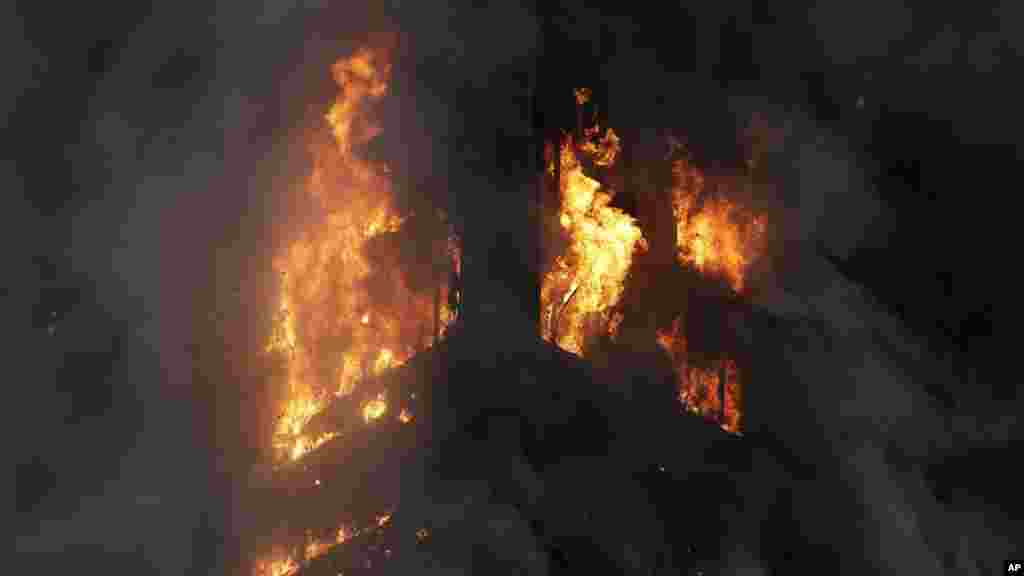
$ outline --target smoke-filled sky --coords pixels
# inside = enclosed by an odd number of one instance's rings
[[[328,64],[377,32],[399,32],[393,103],[384,106],[384,155],[394,159],[403,202],[447,206],[469,230],[502,229],[501,213],[514,199],[505,150],[529,132],[520,75],[537,52],[538,17],[514,3],[293,3],[274,2],[164,3],[101,7],[36,1],[6,4],[0,18],[6,65],[0,99],[6,154],[0,165],[8,252],[7,293],[15,424],[17,552],[41,573],[59,566],[57,556],[137,574],[215,573],[233,552],[210,543],[233,534],[232,488],[254,445],[260,396],[243,391],[260,370],[244,362],[265,327],[270,254],[299,215],[287,198],[305,171],[304,132],[332,94]],[[745,143],[737,136],[755,114],[770,143],[765,160],[781,186],[777,197],[758,199],[778,223],[782,254],[801,254],[763,282],[807,297],[826,292],[817,273],[801,273],[804,254],[830,258],[940,352],[969,368],[981,397],[1013,399],[1017,384],[989,384],[996,369],[992,335],[1013,266],[1001,255],[1014,182],[1009,167],[1020,159],[1020,90],[1012,80],[1021,51],[1020,8],[1008,1],[996,10],[831,2],[783,15],[731,1],[660,14],[610,14],[569,1],[551,19],[566,43],[585,54],[588,44],[617,122],[653,139],[665,126],[685,132],[700,154],[727,163]],[[765,306],[783,306],[768,290]]]

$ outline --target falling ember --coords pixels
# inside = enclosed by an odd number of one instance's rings
[[[693,267],[704,274],[724,277],[736,292],[742,292],[745,286],[746,273],[754,259],[762,252],[766,223],[764,216],[756,216],[723,198],[707,197],[704,193],[704,179],[700,172],[685,159],[676,159],[672,166],[673,177],[672,198],[676,229],[677,257],[682,264]]]
[[[367,249],[374,238],[402,232],[405,219],[394,207],[389,169],[385,165],[359,157],[356,152],[382,131],[371,115],[372,107],[386,95],[391,70],[382,53],[363,48],[350,57],[337,61],[331,69],[340,92],[325,116],[325,124],[312,145],[313,168],[305,187],[312,217],[273,262],[280,279],[276,316],[268,348],[285,362],[287,383],[284,404],[275,430],[274,447],[282,460],[297,460],[334,437],[331,433],[312,437],[302,432],[312,417],[323,410],[333,397],[351,394],[361,379],[405,363],[413,354],[431,344],[435,311],[434,288],[413,290],[406,278],[409,271],[370,259]],[[438,253],[449,252],[454,266],[456,238],[436,237]],[[442,333],[454,317],[444,298],[437,313]],[[371,284],[387,278],[388,294],[372,290]]]
[[[739,435],[742,430],[742,420],[741,391],[737,366],[732,359],[721,359],[712,369],[690,366],[687,361],[687,346],[685,337],[681,334],[680,319],[676,317],[669,331],[658,330],[656,336],[657,343],[669,354],[676,372],[680,401],[687,410],[716,422],[726,431]],[[724,390],[724,410],[720,392],[723,379],[725,383]]]
[[[413,416],[407,409],[403,408],[399,414],[399,418],[400,422],[405,423],[409,423],[413,421]]]
[[[614,332],[619,324],[611,315],[611,311],[621,298],[635,251],[647,249],[646,242],[635,220],[623,211],[610,206],[614,192],[603,188],[600,183],[585,174],[576,153],[581,153],[598,165],[609,165],[614,162],[620,146],[618,137],[609,129],[602,138],[595,129],[587,129],[588,138],[582,143],[575,143],[571,135],[565,135],[561,143],[559,188],[561,200],[559,221],[569,244],[567,250],[556,258],[544,276],[541,290],[542,336],[569,352],[582,356],[587,338],[602,332]],[[590,93],[577,91],[577,100]]]

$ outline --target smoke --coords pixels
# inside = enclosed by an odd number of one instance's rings
[[[956,389],[947,365],[927,353],[928,348],[899,321],[884,313],[866,290],[850,282],[819,254],[850,255],[870,232],[870,223],[881,210],[877,199],[864,185],[865,175],[837,138],[830,137],[806,117],[768,112],[766,120],[786,129],[776,148],[768,153],[765,167],[792,201],[774,206],[769,213],[793,229],[783,238],[786,253],[776,253],[775,267],[761,275],[753,297],[756,305],[776,315],[805,324],[786,348],[786,360],[798,382],[781,386],[798,385],[830,453],[814,457],[819,461],[836,459],[841,477],[854,491],[865,537],[863,554],[878,570],[898,573],[926,566],[935,570],[964,570],[983,559],[961,550],[961,544],[949,536],[948,527],[959,524],[955,513],[944,508],[924,483],[923,469],[928,461],[954,442],[948,431],[949,415],[925,392],[924,381],[939,378],[941,388]],[[805,530],[827,534],[834,517],[823,518],[812,512],[821,503],[809,494],[801,494]],[[994,534],[976,523],[965,537],[974,542],[993,542]],[[793,437],[790,441],[811,453],[818,450]],[[788,425],[780,421],[766,425],[773,430],[786,430]],[[1011,549],[1003,547],[998,552],[1008,554]]]
[[[464,574],[489,569],[516,567],[522,573],[540,575],[547,574],[546,561],[540,545],[523,515],[512,507],[495,501],[486,483],[468,478],[441,478],[436,472],[438,454],[425,448],[418,452],[415,458],[403,463],[402,478],[401,515],[396,516],[395,529],[408,535],[424,528],[429,531],[428,545],[396,556],[394,570],[400,573]],[[477,461],[483,458],[492,465],[500,466],[509,485],[524,489],[537,483],[523,462],[515,462],[514,455],[502,452],[502,458],[476,453]]]
[[[293,57],[303,38],[294,5],[272,2],[260,7],[244,3],[183,6],[157,5],[149,13],[127,14],[95,29],[85,26],[68,35],[43,23],[38,13],[23,27],[31,36],[12,74],[16,89],[35,89],[34,96],[48,102],[83,102],[82,107],[59,116],[69,122],[55,132],[43,113],[24,99],[14,101],[18,129],[30,130],[35,120],[48,140],[16,160],[28,167],[43,161],[68,172],[71,189],[58,192],[74,212],[67,235],[51,242],[70,257],[70,270],[61,272],[80,281],[80,302],[52,326],[56,336],[37,342],[42,354],[34,374],[96,399],[111,394],[102,417],[64,424],[45,416],[49,430],[26,429],[41,438],[25,450],[37,452],[58,475],[55,486],[20,526],[15,550],[39,566],[103,565],[139,573],[216,573],[232,558],[231,488],[224,473],[245,444],[230,424],[242,400],[240,362],[227,364],[244,346],[260,315],[244,316],[238,296],[248,271],[270,251],[251,231],[261,226],[259,209],[270,203],[269,181],[250,188],[247,179],[266,167],[224,177],[226,163],[254,151],[225,150],[225,133],[241,126],[246,93],[270,84],[285,56]],[[82,373],[41,374],[41,367],[67,361],[73,352],[94,350],[113,329],[120,342],[103,373],[102,356],[92,353]],[[61,414],[61,394],[32,403],[39,414]],[[79,54],[97,55],[89,76],[80,72]],[[17,98],[19,90],[4,91],[3,114],[9,115],[8,93]],[[209,416],[223,407],[221,428]],[[194,305],[202,304],[203,314],[197,326]],[[34,245],[26,235],[11,245]],[[227,263],[229,252],[235,269],[210,265]],[[230,337],[237,348],[223,352]],[[25,181],[27,192],[41,183]],[[216,540],[229,544],[217,551]]]
[[[367,7],[272,1],[156,5],[148,12],[91,20],[44,5],[28,17],[5,13],[0,22],[8,53],[21,55],[7,66],[0,105],[15,163],[0,162],[9,238],[11,286],[11,340],[31,350],[11,360],[30,397],[17,411],[18,430],[34,440],[19,448],[18,497],[23,494],[21,464],[37,457],[59,474],[54,487],[20,524],[15,548],[49,573],[47,558],[63,555],[62,566],[101,565],[134,573],[221,573],[240,563],[234,547],[247,530],[261,530],[240,507],[241,479],[268,421],[263,369],[252,360],[267,327],[273,283],[269,258],[303,219],[294,197],[308,169],[304,133],[334,91],[328,65],[376,30],[401,30],[395,106],[384,110],[383,157],[394,158],[403,206],[445,206],[454,187],[453,210],[467,226],[492,230],[515,194],[492,194],[503,185],[501,142],[526,131],[525,111],[512,98],[487,98],[522,87],[506,74],[528,61],[536,47],[537,21],[522,6],[401,2]],[[926,453],[942,424],[907,365],[895,362],[874,334],[911,340],[832,268],[812,254],[819,245],[832,255],[849,255],[862,243],[879,208],[851,144],[801,114],[752,92],[728,101],[738,127],[759,112],[769,133],[764,167],[779,184],[778,195],[759,195],[791,264],[762,278],[757,303],[777,316],[815,318],[831,337],[810,333],[787,353],[815,407],[817,423],[839,460],[879,541],[870,543],[877,558],[904,558],[915,568],[936,562],[934,548],[951,549],[964,567],[992,551],[984,548],[987,518],[971,513],[969,502],[947,511],[928,494],[913,466],[905,473],[887,459],[886,452]],[[683,84],[653,62],[631,70],[633,54],[623,53],[614,78],[613,124],[658,125],[661,112],[676,109],[679,117],[712,116],[700,104],[715,100],[716,87]],[[885,53],[908,24],[904,9],[875,6],[880,12],[823,10],[813,13],[819,37],[830,55],[848,62]],[[43,279],[26,246],[68,257],[84,303],[59,318],[53,338],[30,317]],[[534,552],[537,545],[512,511],[453,504],[444,512],[424,507],[421,518],[506,518],[519,549]],[[1005,17],[997,34],[971,40],[964,58],[978,70],[999,69],[1001,50],[1021,48]],[[408,238],[396,238],[374,258],[395,261],[421,286],[424,257]],[[930,69],[949,58],[955,34],[942,33],[912,45],[915,67]],[[110,398],[110,407],[84,423],[64,424],[75,398],[62,385]],[[75,349],[102,353],[100,372],[57,371]],[[43,219],[33,200],[47,194],[67,201],[68,226]],[[905,96],[912,104],[950,97],[925,85]],[[966,527],[967,539],[932,533],[941,524]],[[975,99],[1015,97],[1015,91],[984,90]],[[653,109],[651,89],[642,97],[639,85],[656,86],[663,105]],[[453,543],[472,538],[476,524],[464,524]],[[645,116],[619,122],[615,115],[635,107]],[[212,531],[217,552],[192,535]],[[91,479],[77,486],[77,472]],[[1004,132],[1020,134],[1011,121]]]
[[[835,463],[840,477],[829,482],[849,484],[852,493],[835,488],[830,498],[850,503],[850,522],[859,524],[867,537],[862,546],[850,543],[852,554],[871,559],[879,570],[918,567],[963,569],[982,558],[950,537],[948,526],[959,525],[957,513],[938,501],[924,482],[923,469],[950,444],[949,417],[924,390],[929,381],[949,390],[957,388],[946,360],[931,357],[928,346],[896,319],[883,312],[874,297],[847,279],[822,256],[848,259],[863,246],[879,242],[879,221],[886,209],[874,187],[874,170],[860,139],[840,133],[854,122],[824,121],[800,89],[786,83],[793,71],[773,60],[786,51],[767,41],[781,33],[751,27],[752,44],[766,47],[752,55],[766,81],[731,83],[727,93],[707,78],[664,70],[652,62],[656,51],[641,49],[624,32],[619,43],[619,57],[605,68],[614,106],[610,116],[620,125],[675,127],[699,146],[707,133],[725,133],[745,159],[755,160],[755,187],[726,191],[732,199],[768,215],[769,253],[751,274],[751,296],[758,307],[788,321],[810,323],[806,333],[761,335],[791,341],[785,358],[797,381],[765,381],[752,373],[749,386],[771,386],[772,392],[752,394],[757,398],[797,398],[806,403],[810,423],[796,424],[797,406],[779,407],[778,414],[794,414],[792,422],[773,419],[767,405],[755,410],[768,420],[753,427],[779,433],[813,461]],[[881,77],[912,72],[881,59],[893,51],[915,51],[927,33],[904,36],[914,20],[904,7],[859,4],[854,13],[835,5],[814,10],[810,30],[834,67],[857,64]],[[859,96],[906,105],[938,107],[914,81],[872,82],[857,80],[849,93],[827,92],[842,119],[854,118]],[[972,35],[946,27],[948,38],[975,37],[963,56],[976,68],[998,70],[1000,49],[1007,43],[990,34]],[[836,541],[858,536],[858,531],[830,531],[836,514],[827,518],[816,513],[826,502],[802,493],[800,516],[806,533],[829,534]],[[974,111],[950,105],[941,113],[975,138],[981,138]],[[928,59],[933,67],[949,61],[960,43],[937,36]],[[694,69],[712,68],[725,57],[715,46],[698,54]],[[704,149],[702,161],[730,165],[728,146]],[[971,528],[970,542],[1000,541],[992,531],[975,522]],[[879,34],[857,35],[857,21],[878,22]],[[820,447],[798,437],[809,428],[825,435]],[[703,326],[699,316],[716,315],[705,306],[691,321]],[[935,89],[935,77],[913,76]],[[713,96],[718,93],[727,113],[713,103]],[[767,341],[752,340],[748,346],[767,347]],[[640,291],[651,296],[658,286],[646,287]],[[791,27],[783,29],[797,37],[803,32]],[[860,124],[870,126],[870,118],[861,117]]]

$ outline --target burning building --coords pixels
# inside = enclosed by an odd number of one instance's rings
[[[875,18],[877,34],[839,34],[873,8],[860,6],[815,40],[755,9],[725,4],[630,8],[630,18],[580,5],[455,4],[250,3],[142,6],[89,20],[87,10],[62,19],[29,2],[4,21],[29,65],[11,68],[8,115],[14,160],[3,173],[32,230],[11,245],[28,256],[9,277],[46,276],[46,286],[15,287],[15,342],[24,338],[19,316],[38,324],[28,339],[46,353],[11,356],[29,375],[28,441],[17,449],[16,552],[32,572],[62,573],[88,565],[128,573],[266,573],[283,575],[382,573],[696,573],[834,571],[842,573],[990,573],[990,562],[1013,556],[1014,504],[994,494],[1017,489],[1001,466],[1011,461],[1018,403],[990,399],[982,371],[957,386],[955,364],[894,319],[929,289],[927,262],[969,263],[967,275],[939,282],[947,295],[967,277],[983,286],[960,311],[985,305],[990,247],[963,227],[971,219],[991,234],[993,203],[963,201],[1009,150],[971,150],[931,116],[943,106],[997,111],[1015,92],[984,77],[945,76],[964,63],[948,51],[951,29],[905,34],[845,70],[814,59],[839,39],[882,43],[901,18]],[[871,214],[857,203],[875,183],[904,207],[871,233],[877,249],[851,256]],[[997,72],[1008,41],[985,31],[954,54]],[[376,25],[408,34],[394,51],[354,43]],[[753,111],[761,115],[758,143],[736,133]],[[950,190],[948,219],[932,210],[934,189]],[[903,298],[881,304],[850,278]],[[893,121],[899,104],[918,113],[918,123]],[[840,136],[873,137],[865,155]],[[914,62],[929,60],[939,76],[916,75]],[[33,226],[36,212],[59,214],[53,225]],[[944,312],[954,302],[945,296],[922,314]],[[955,322],[944,327],[968,343]]]
[[[849,550],[872,550],[876,562],[892,553],[885,543],[867,542],[854,526],[860,514],[887,531],[912,512],[942,516],[920,502],[890,511],[877,504],[858,508],[856,501],[911,501],[910,481],[887,474],[886,458],[922,450],[921,434],[905,418],[916,396],[877,392],[885,408],[873,407],[866,383],[879,372],[859,372],[855,353],[841,357],[853,379],[811,365],[855,333],[858,344],[873,340],[850,316],[833,325],[827,310],[865,300],[828,269],[798,297],[767,295],[755,268],[772,255],[768,236],[788,223],[730,187],[746,173],[740,164],[719,168],[700,149],[705,135],[663,115],[647,133],[639,126],[642,106],[623,105],[609,94],[640,89],[586,63],[613,53],[603,38],[592,51],[570,46],[548,21],[543,50],[498,73],[465,72],[487,83],[434,96],[459,111],[458,153],[448,159],[454,203],[410,210],[402,200],[401,163],[376,149],[386,129],[375,116],[405,79],[393,67],[416,52],[345,49],[319,74],[333,81],[333,99],[317,108],[315,125],[304,135],[310,164],[294,185],[298,216],[280,225],[289,232],[266,263],[274,278],[261,359],[272,368],[266,401],[275,418],[259,435],[267,456],[242,489],[247,530],[266,537],[243,551],[253,570],[276,575],[422,571],[433,562],[490,574],[513,566],[530,573],[582,571],[658,572],[713,571],[741,556],[764,566],[794,569],[837,560],[827,552],[834,542],[857,542]],[[844,528],[815,522],[813,511],[841,501]],[[875,428],[870,414],[883,414],[899,441]],[[680,99],[679,116],[701,116],[705,109]],[[927,559],[918,541],[884,532]],[[878,365],[900,350],[877,350],[869,357]],[[459,60],[438,66],[445,73],[463,73]],[[823,389],[844,390],[849,402],[838,402]],[[695,155],[672,143],[687,134]],[[850,494],[842,488],[850,477],[860,482]],[[871,438],[866,449],[849,438]],[[855,316],[872,317],[866,305]]]
[[[281,416],[273,432],[274,468],[260,489],[278,523],[273,550],[264,551],[253,567],[260,576],[386,570],[424,554],[444,554],[457,533],[441,508],[417,509],[408,496],[419,466],[443,466],[472,485],[473,473],[449,459],[479,459],[500,470],[510,466],[500,458],[521,462],[508,471],[520,486],[492,487],[521,520],[535,553],[524,560],[480,534],[492,555],[486,562],[537,563],[542,550],[566,566],[657,566],[666,571],[685,563],[709,561],[721,544],[676,526],[670,533],[688,534],[689,551],[666,539],[667,527],[636,493],[629,513],[639,530],[627,537],[610,518],[627,513],[620,506],[595,512],[570,495],[581,471],[600,467],[601,458],[613,453],[631,462],[622,472],[653,475],[655,485],[687,473],[685,467],[637,448],[674,429],[697,451],[712,449],[726,468],[750,456],[751,447],[733,445],[717,428],[736,434],[743,432],[745,385],[758,386],[747,368],[755,365],[726,334],[732,315],[757,316],[747,302],[749,268],[762,253],[766,220],[705,185],[704,175],[676,145],[666,158],[651,159],[668,167],[670,189],[648,198],[674,217],[673,273],[658,277],[677,298],[645,302],[631,286],[633,275],[651,276],[651,268],[636,262],[650,247],[640,222],[615,202],[617,194],[630,194],[630,179],[616,169],[626,142],[602,121],[592,90],[575,89],[575,129],[537,126],[539,199],[535,207],[541,234],[537,260],[519,271],[537,270],[536,327],[498,296],[482,262],[493,266],[495,257],[477,223],[460,223],[480,245],[460,249],[459,235],[439,221],[425,239],[401,236],[414,214],[399,214],[392,200],[388,165],[363,158],[365,146],[380,130],[372,121],[372,103],[387,94],[388,55],[364,48],[337,61],[332,70],[340,91],[312,148],[313,168],[305,186],[313,213],[275,263],[280,278],[277,315],[267,352],[281,362]],[[465,272],[466,305],[453,331],[448,281]],[[721,470],[691,477],[690,484],[717,495],[720,487],[748,482],[742,475],[723,481]],[[424,268],[401,259],[402,242],[426,242],[431,259]],[[581,514],[590,522],[609,523],[607,535],[578,539],[579,527],[564,518]],[[455,507],[478,523],[496,513],[466,500]],[[493,369],[510,371],[510,384],[494,386]],[[617,473],[599,483],[606,488],[629,485]],[[711,428],[684,415],[688,411],[718,424]],[[634,429],[616,440],[611,427]],[[623,377],[641,390],[621,391]],[[629,401],[617,409],[615,399],[625,392]],[[576,462],[569,469],[558,463],[567,455]],[[667,321],[643,325],[649,314]],[[636,409],[647,414],[645,423],[636,422]],[[429,448],[443,438],[440,453]],[[647,361],[636,354],[647,345]]]

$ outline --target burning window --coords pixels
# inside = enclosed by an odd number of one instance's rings
[[[671,329],[657,332],[657,342],[669,355],[673,363],[679,388],[679,400],[687,411],[703,416],[717,423],[725,430],[737,434],[742,431],[741,387],[736,362],[729,358],[720,358],[709,366],[695,366],[688,361],[686,339],[680,328],[680,321],[677,317],[673,322]]]
[[[614,341],[627,317],[619,305],[633,267],[633,257],[649,247],[637,220],[611,204],[614,193],[589,173],[613,167],[623,144],[613,130],[588,127],[577,126],[578,142],[572,134],[563,134],[557,153],[552,142],[546,144],[545,173],[556,178],[559,197],[557,224],[564,250],[549,260],[541,288],[541,333],[544,338],[569,352],[585,357],[588,343],[603,335]],[[673,179],[670,191],[671,209],[675,224],[675,260],[680,266],[695,271],[710,282],[724,281],[736,296],[744,295],[749,267],[763,253],[766,219],[706,187],[703,173],[685,156],[685,147],[673,140],[672,153],[662,162],[670,162]],[[680,401],[692,413],[700,414],[720,424],[725,430],[736,433],[741,430],[740,375],[736,362],[726,355],[708,364],[694,362],[678,317],[670,329],[657,331],[654,338],[670,356],[677,375]],[[592,101],[593,93],[585,88],[574,91],[578,109]]]
[[[677,259],[685,266],[690,266],[707,275],[723,277],[736,292],[743,292],[747,269],[758,255],[762,252],[766,222],[762,216],[758,216],[723,198],[710,195],[705,192],[703,174],[684,157],[675,159],[672,164],[673,181],[672,194],[672,209],[676,224],[676,239]]]
[[[549,266],[542,282],[541,294],[542,336],[565,350],[582,356],[588,339],[618,324],[613,318],[613,309],[622,296],[634,253],[646,249],[646,241],[635,219],[618,208],[610,206],[614,193],[586,174],[579,158],[580,154],[597,166],[612,166],[620,148],[620,140],[611,129],[602,132],[595,126],[584,131],[585,137],[577,143],[570,134],[564,135],[559,149],[558,188],[560,197],[559,222],[567,247]],[[590,92],[577,90],[577,99],[585,101]]]

